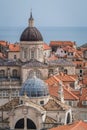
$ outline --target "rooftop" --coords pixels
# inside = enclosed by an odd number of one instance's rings
[[[49,129],[51,130],[87,130],[87,123],[82,121],[78,121],[76,122],[75,122],[72,124],[65,125],[56,127],[54,128]]]

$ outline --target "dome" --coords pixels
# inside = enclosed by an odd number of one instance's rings
[[[21,41],[43,41],[43,37],[42,36],[38,29],[35,27],[30,27],[30,26],[26,28],[21,35],[20,40]]]
[[[26,80],[22,87],[20,92],[20,96],[26,95],[25,94],[25,92],[27,96],[30,97],[35,97],[48,96],[49,95],[48,88],[46,84],[43,80],[40,79],[35,76],[33,78]]]

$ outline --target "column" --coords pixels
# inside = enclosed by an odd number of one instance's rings
[[[28,117],[24,116],[24,130],[27,130],[27,118]]]

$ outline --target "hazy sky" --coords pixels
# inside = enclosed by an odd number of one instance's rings
[[[35,25],[38,26],[87,26],[87,0],[0,0],[0,26],[23,26],[27,25],[28,19],[30,15],[30,11],[32,7],[33,16],[35,20]]]

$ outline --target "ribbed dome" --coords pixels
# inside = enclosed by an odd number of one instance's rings
[[[46,84],[43,80],[39,79],[35,76],[33,78],[26,80],[26,81],[23,85],[20,92],[20,96],[26,95],[24,94],[26,93],[28,97],[38,97],[45,96],[49,95],[48,88]]]
[[[23,32],[20,38],[20,41],[43,41],[43,38],[41,34],[37,28],[35,27],[27,27]]]

